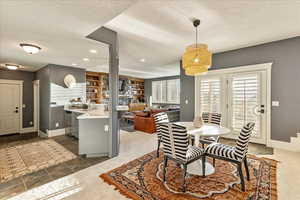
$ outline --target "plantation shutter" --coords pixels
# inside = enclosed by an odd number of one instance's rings
[[[153,81],[152,84],[152,93],[153,103],[160,103],[162,98],[161,96],[162,94],[161,95],[162,90],[161,85],[161,81]]]
[[[152,93],[153,103],[166,103],[166,97],[167,99],[166,92],[166,81],[152,81]]]
[[[231,78],[232,96],[231,94],[232,101],[231,99],[232,113],[232,123],[231,125],[235,133],[238,134],[244,125],[249,122],[255,122],[255,128],[253,132],[253,136],[259,137],[260,135],[259,131],[260,129],[260,118],[256,111],[256,110],[260,104],[260,79],[259,74],[246,74],[242,75],[240,74],[238,75],[233,75]]]
[[[220,102],[221,98],[221,89],[220,91],[221,85],[221,81],[219,78],[216,78],[212,79],[204,79],[200,81],[200,111],[201,113],[206,112],[217,113],[221,113],[221,106]]]
[[[178,79],[174,79],[170,80],[167,80],[167,103],[180,103],[180,80]]]

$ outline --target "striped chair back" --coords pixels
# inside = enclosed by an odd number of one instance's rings
[[[163,151],[165,156],[168,156],[181,161],[186,162],[186,156],[188,149],[188,144],[189,146],[187,131],[185,127],[178,125],[174,123],[161,123],[159,127],[162,135]]]
[[[242,128],[238,138],[236,142],[235,153],[236,158],[239,160],[243,159],[245,155],[246,155],[248,150],[248,146],[253,129],[254,129],[255,123],[251,122],[249,123],[248,123]]]
[[[202,118],[204,123],[209,123],[210,113],[208,112],[203,112],[202,114]]]
[[[161,135],[159,125],[161,123],[168,123],[169,121],[169,119],[167,113],[163,112],[161,112],[153,115],[155,123],[156,128],[157,136],[159,140],[161,139]]]
[[[221,116],[223,116],[219,113],[215,113],[203,112],[202,114],[202,118],[204,122],[205,123],[209,123],[219,125],[221,124]]]
[[[210,113],[210,118],[209,123],[219,125],[220,127],[221,123],[221,114],[217,113]]]

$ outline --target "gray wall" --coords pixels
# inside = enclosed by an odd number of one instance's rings
[[[180,85],[181,89],[180,100],[180,108],[181,106],[180,119],[182,121],[192,121],[194,118],[194,112],[195,96],[194,77],[185,75],[185,73],[182,67],[182,63],[180,61]]]
[[[69,74],[72,74],[75,78],[77,83],[84,83],[86,82],[85,69],[76,68],[72,67],[57,65],[49,64],[51,65],[47,65],[50,67],[50,83],[54,83],[60,86],[65,87],[64,81],[64,77]],[[59,106],[57,107],[50,107],[49,127],[49,131],[50,130],[65,128],[64,119],[64,108],[63,106]],[[55,126],[56,123],[60,123],[58,127]]]
[[[64,106],[50,107],[50,83],[54,83],[63,87],[65,87],[64,82],[63,83],[64,77],[68,74],[72,74],[75,78],[78,83],[85,83],[85,69],[76,68],[72,67],[57,65],[52,64],[48,64],[48,65],[44,67],[36,72],[36,79],[40,81],[40,129],[45,133],[47,129],[50,130],[59,129],[65,127],[64,122]],[[59,127],[54,126],[57,123],[59,123]]]
[[[149,79],[145,79],[144,85],[144,89],[145,99],[146,103],[149,103],[149,99],[152,94],[152,81],[167,80],[173,79],[177,79],[181,77],[179,75],[177,76],[172,76],[164,77]]]
[[[39,80],[39,84],[40,92],[39,90],[40,110],[40,120],[39,129],[45,133],[46,133],[46,130],[49,129],[49,116],[50,94],[50,68],[47,66],[46,66],[37,71],[35,75],[36,75],[36,79]]]
[[[290,137],[296,136],[296,132],[300,130],[300,95],[299,91],[300,81],[300,58],[299,54],[300,50],[300,37],[297,37],[288,39],[251,47],[215,54],[213,56],[213,63],[212,70],[217,69],[262,63],[273,62],[272,69],[272,100],[280,101],[280,107],[272,107],[271,134],[271,138],[275,140],[286,141],[290,141]],[[184,77],[183,72],[181,75],[181,82],[188,85],[189,90],[182,90],[182,98],[187,97],[191,103],[194,99],[194,86],[193,77]],[[192,117],[191,116],[194,112],[194,104],[190,104],[185,112],[182,116],[182,120]],[[181,101],[181,105],[184,106],[184,101]]]
[[[30,127],[34,126],[29,123],[32,122],[33,124],[33,117],[34,113],[33,111],[34,107],[33,96],[33,87],[34,73],[32,72],[18,71],[20,70],[15,71],[7,70],[0,70],[0,79],[19,80],[23,80],[23,102],[26,106],[23,110],[23,128]]]

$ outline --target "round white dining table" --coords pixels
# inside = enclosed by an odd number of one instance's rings
[[[192,122],[177,122],[176,124],[186,127],[188,136],[189,135],[193,135],[195,139],[194,145],[199,147],[200,142],[199,142],[201,137],[221,136],[224,135],[228,134],[232,131],[231,130],[225,127],[211,124],[204,124],[199,128],[195,127]],[[203,175],[202,168],[202,163],[201,159],[198,160],[188,165],[187,172],[190,174]],[[214,173],[215,171],[213,165],[206,161],[205,166],[205,175],[209,175]]]

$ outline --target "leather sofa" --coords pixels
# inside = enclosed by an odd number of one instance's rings
[[[153,115],[160,112],[164,112],[168,110],[161,109],[157,109],[159,110],[152,110],[144,112],[135,112],[134,123],[134,129],[137,130],[142,131],[147,133],[151,133],[151,134],[156,132],[155,122],[154,119]]]

